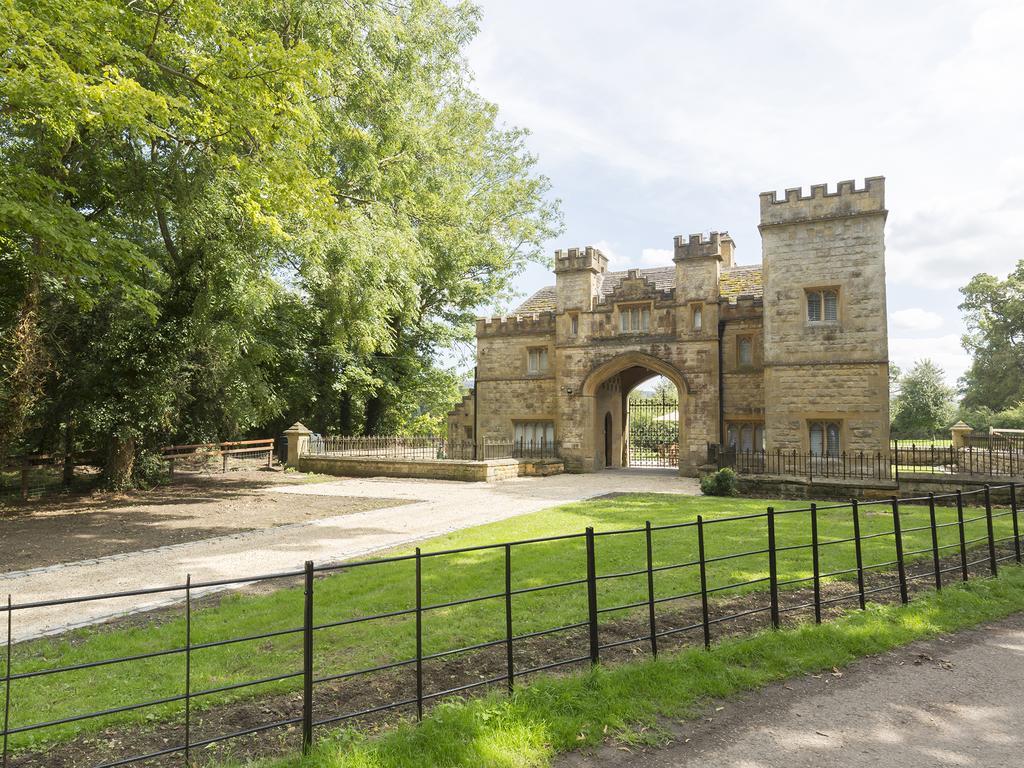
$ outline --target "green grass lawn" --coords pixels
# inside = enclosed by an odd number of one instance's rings
[[[424,552],[581,531],[590,524],[599,532],[641,526],[646,519],[657,525],[691,521],[700,513],[708,520],[761,512],[772,502],[659,495],[633,495],[567,505],[425,541]],[[180,694],[183,683],[183,656],[175,655],[13,682],[11,705],[11,727]],[[185,637],[184,618],[165,618],[157,623],[119,629],[94,628],[14,647],[14,673],[181,647]],[[355,568],[316,582],[316,624],[410,608],[415,600],[412,561]],[[315,643],[316,675],[327,675],[409,658],[415,654],[413,617],[404,616],[319,631]],[[258,596],[233,595],[193,612],[193,644],[302,626],[301,587]],[[192,690],[218,687],[301,669],[301,635],[286,636],[192,652]],[[423,599],[426,606],[504,590],[503,549],[493,549],[423,559]],[[504,604],[499,599],[426,612],[423,620],[424,652],[428,654],[504,637]],[[513,589],[579,579],[585,574],[585,543],[581,538],[512,547]],[[516,635],[586,620],[586,586],[517,595],[514,601]],[[158,718],[180,718],[181,704],[174,703],[11,737],[14,748],[37,746],[116,722],[146,722]],[[766,547],[764,519],[709,523],[705,528],[708,558]],[[646,564],[643,533],[597,537],[596,556],[598,575],[641,569]],[[655,532],[653,548],[654,566],[693,561],[698,556],[695,526]],[[709,588],[757,578],[767,574],[767,556],[754,555],[711,563],[708,569]],[[646,576],[599,581],[599,607],[646,600]],[[666,597],[700,588],[696,567],[658,572],[655,596]],[[913,529],[928,524],[926,507],[902,507],[907,552],[930,547],[930,531]],[[781,548],[810,541],[808,514],[779,515],[776,541]],[[820,541],[828,542],[853,536],[849,509],[820,511]],[[779,553],[780,580],[803,578],[812,574],[809,550],[787,550]],[[264,692],[296,689],[300,681],[294,679],[197,699],[193,706],[207,706]],[[841,570],[855,565],[852,542],[822,548],[822,572]],[[886,505],[862,507],[862,535],[891,531],[893,521]],[[864,540],[865,564],[894,560],[892,537],[881,536]],[[985,535],[985,520],[968,523],[968,539]],[[1009,516],[996,520],[998,537],[1011,534]],[[956,543],[956,528],[941,530],[941,544]],[[940,523],[956,520],[954,509],[940,508]],[[773,502],[777,509],[794,508],[795,502]],[[966,515],[974,518],[983,512],[972,507]],[[768,589],[764,582],[745,589]]]
[[[450,703],[429,712],[421,724],[407,723],[371,738],[351,731],[321,734],[321,741],[309,756],[259,762],[265,768],[509,768],[550,766],[555,755],[615,738],[627,744],[658,744],[666,739],[658,719],[693,717],[708,698],[723,697],[799,674],[832,670],[865,655],[883,652],[921,638],[949,632],[1024,610],[1024,570],[1013,566],[996,579],[979,580],[925,596],[906,606],[872,606],[820,625],[808,624],[775,632],[766,631],[714,645],[710,651],[688,649],[645,660],[558,678],[541,678],[508,697],[500,695]]]

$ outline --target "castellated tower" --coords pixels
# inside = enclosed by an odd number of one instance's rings
[[[554,270],[556,278],[557,304],[557,313],[575,310],[587,312],[591,311],[594,301],[600,294],[603,277],[607,270],[608,259],[600,250],[591,246],[583,248],[572,248],[556,251]]]
[[[888,362],[884,250],[884,228],[886,217],[883,177],[866,178],[864,189],[857,189],[853,181],[841,181],[833,193],[824,185],[814,185],[806,196],[798,189],[788,189],[781,200],[772,192],[760,194],[760,230],[763,244],[765,419],[767,448],[835,455],[846,452],[887,450],[889,433]]]

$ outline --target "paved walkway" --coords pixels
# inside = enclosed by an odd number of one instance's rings
[[[712,707],[705,718],[682,726],[671,746],[636,757],[610,747],[590,756],[576,755],[562,760],[562,768],[816,768],[931,768],[954,766],[985,768],[1020,768],[1024,760],[1024,613],[987,627],[921,643],[854,664],[838,676],[828,673],[772,686],[721,708]]]
[[[533,512],[556,505],[616,492],[698,493],[697,481],[662,472],[611,471],[587,475],[562,475],[546,478],[524,478],[493,484],[418,480],[354,479],[268,488],[265,493],[353,496],[413,500],[417,503],[371,510],[295,524],[16,573],[0,574],[0,596],[11,594],[15,604],[184,583],[187,573],[197,582],[297,569],[308,558],[319,564],[338,562],[465,528]],[[15,611],[12,636],[18,640],[48,634],[170,604],[179,599],[174,593],[151,595]]]

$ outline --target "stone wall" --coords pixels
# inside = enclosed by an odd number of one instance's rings
[[[872,177],[860,191],[850,182],[841,182],[836,192],[828,193],[824,184],[812,186],[810,196],[802,196],[799,190],[788,190],[782,201],[773,192],[761,195],[761,228],[763,250],[766,435],[769,449],[808,451],[808,423],[813,420],[840,420],[842,451],[887,451],[889,436],[888,367],[884,252],[884,179]],[[835,323],[807,321],[807,290],[816,289],[838,290],[838,318]]]
[[[410,460],[358,457],[318,456],[301,456],[298,462],[299,471],[349,477],[383,477],[432,479],[477,482],[494,482],[511,479],[521,476],[532,476],[556,474],[563,470],[562,463],[548,460],[529,461],[510,458],[481,461],[432,460]]]

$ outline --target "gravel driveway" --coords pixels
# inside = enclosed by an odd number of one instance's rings
[[[15,604],[181,583],[189,573],[196,582],[296,569],[308,558],[319,564],[337,562],[456,530],[525,514],[556,505],[616,492],[698,493],[697,481],[666,473],[629,470],[585,475],[561,475],[545,478],[522,478],[494,484],[420,480],[370,479],[341,479],[320,483],[269,486],[259,490],[268,506],[276,499],[302,499],[302,505],[321,510],[330,498],[344,498],[346,509],[353,509],[352,499],[394,500],[390,505],[326,517],[45,567],[34,570],[0,573],[0,595],[11,594]],[[14,612],[13,636],[17,640],[48,634],[170,604],[177,598],[160,594]]]
[[[1024,613],[989,626],[915,644],[851,665],[838,676],[828,673],[774,685],[742,699],[710,707],[705,718],[679,726],[673,745],[638,756],[610,746],[592,755],[571,755],[560,762],[560,768],[841,768],[931,768],[966,765],[975,768],[1018,768],[1024,764]]]

